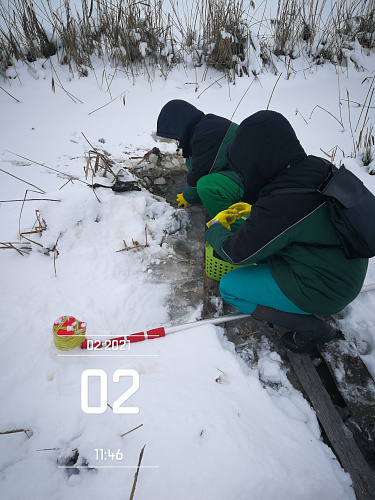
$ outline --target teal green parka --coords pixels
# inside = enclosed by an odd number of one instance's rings
[[[284,188],[317,188],[328,176],[328,167],[321,158],[306,155],[288,121],[281,114],[270,111],[260,111],[241,123],[232,142],[227,151],[228,160],[241,179],[245,189],[243,200],[252,205],[251,213],[239,230],[233,233],[219,224],[212,225],[206,232],[206,240],[225,260],[235,265],[262,262],[266,261],[276,282],[285,295],[302,310],[315,315],[327,315],[339,312],[359,294],[367,271],[368,259],[347,259],[344,253],[334,228],[329,218],[324,196],[319,194],[295,194],[277,195],[272,192]]]

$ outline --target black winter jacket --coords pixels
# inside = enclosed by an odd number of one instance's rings
[[[228,145],[233,138],[237,125],[225,118],[212,114],[205,114],[189,103],[182,100],[171,100],[162,108],[157,121],[157,136],[179,140],[179,147],[182,151],[183,157],[187,159],[186,164],[188,169],[187,184],[184,193],[185,200],[190,203],[196,203],[200,200],[196,190],[198,180],[205,175],[212,173],[223,173],[232,179],[240,185],[239,178],[230,168],[225,157],[223,145]]]
[[[329,174],[327,163],[322,158],[307,156],[288,121],[281,114],[271,111],[260,111],[243,121],[238,128],[234,139],[227,151],[228,162],[241,179],[245,189],[243,200],[253,206],[248,218],[236,232],[232,233],[219,224],[212,225],[206,233],[207,240],[224,259],[234,264],[256,263],[266,259],[275,280],[285,295],[304,311],[320,315],[331,314],[341,310],[358,295],[366,274],[368,259],[346,259],[333,226],[329,219],[324,196],[318,193],[306,194],[272,194],[279,188],[318,188]]]

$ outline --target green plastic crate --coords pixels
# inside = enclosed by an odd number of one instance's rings
[[[226,274],[231,271],[239,268],[246,267],[254,264],[240,265],[232,265],[225,261],[215,257],[213,254],[213,249],[206,241],[205,248],[205,263],[206,275],[210,278],[214,280],[219,281]]]

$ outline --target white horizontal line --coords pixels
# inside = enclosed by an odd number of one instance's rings
[[[56,356],[61,357],[157,357],[160,355],[158,354],[98,354],[94,353],[96,354],[59,354]]]
[[[70,466],[58,466],[58,468],[67,469],[75,468],[76,469],[83,469],[102,468],[155,468],[159,468],[159,466],[140,466],[136,465],[132,466],[131,465],[127,466],[119,466],[115,465],[111,466],[99,465],[83,466],[79,466],[74,465]]]

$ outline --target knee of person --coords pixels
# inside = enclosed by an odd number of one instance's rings
[[[213,191],[214,187],[212,183],[209,178],[209,174],[199,179],[197,183],[197,190],[200,197],[204,196],[204,195]]]
[[[225,298],[230,296],[229,290],[230,288],[228,281],[230,282],[228,278],[228,273],[221,278],[219,286],[219,290],[222,297],[225,299]]]

